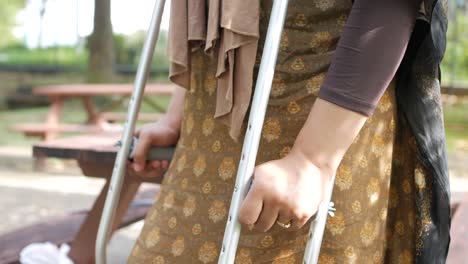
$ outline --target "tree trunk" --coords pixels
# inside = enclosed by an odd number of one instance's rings
[[[114,49],[112,23],[111,22],[111,0],[95,0],[94,23],[94,29],[92,34],[89,39],[89,54],[88,77],[88,82],[97,83],[112,82],[114,78],[115,54]]]

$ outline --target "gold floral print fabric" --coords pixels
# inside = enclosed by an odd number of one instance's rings
[[[186,95],[181,135],[173,158],[154,203],[145,220],[145,224],[127,263],[217,263],[241,151],[247,120],[242,125],[242,135],[238,144],[229,135],[229,127],[212,118],[216,105],[215,81],[216,67],[216,54],[208,55],[200,51],[192,55],[191,89]],[[417,240],[425,234],[417,231],[417,225],[430,224],[430,219],[424,217],[424,210],[429,210],[430,204],[415,208],[414,195],[427,196],[429,181],[408,148],[411,141],[410,133],[396,134],[398,121],[394,89],[396,83],[392,82],[380,101],[374,113],[368,120],[346,154],[337,172],[333,200],[337,209],[335,217],[328,217],[319,263],[412,263],[419,246]],[[351,8],[351,2],[346,0],[292,0],[289,7],[271,94],[264,125],[256,165],[283,157],[289,152],[317,97],[346,17]],[[301,263],[310,222],[297,232],[288,231],[276,225],[265,233],[243,226],[236,257],[235,263]],[[261,10],[259,51],[257,55],[257,69],[262,50],[272,1],[261,0]]]

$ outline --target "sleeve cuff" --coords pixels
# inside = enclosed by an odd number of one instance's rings
[[[368,116],[372,115],[377,105],[370,104],[368,103],[342,93],[338,93],[332,90],[325,87],[321,87],[319,94],[319,98],[339,106],[358,113]]]

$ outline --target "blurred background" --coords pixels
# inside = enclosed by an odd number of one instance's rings
[[[11,128],[13,124],[28,123],[46,120],[51,108],[51,96],[34,94],[34,88],[49,85],[87,83],[132,83],[155,0],[0,0],[0,199],[0,214],[4,220],[0,222],[0,236],[18,229],[68,212],[90,208],[103,185],[105,180],[82,176],[80,169],[74,160],[51,158],[38,162],[32,153],[32,146],[42,141],[40,136],[26,137],[24,130]],[[445,120],[452,188],[455,200],[468,190],[468,0],[452,0],[447,7],[449,18],[448,46],[442,66],[442,80]],[[118,231],[111,244],[112,263],[123,263],[142,225],[140,221]],[[168,61],[165,55],[167,36],[168,18],[165,14],[150,77],[150,82],[161,83],[167,82]],[[59,122],[76,123],[86,121],[86,113],[79,98],[68,98],[63,107]],[[92,102],[99,110],[113,104],[113,110],[124,112],[128,103],[128,98],[115,98],[113,95],[97,95],[92,97]],[[155,96],[153,101],[163,108],[167,106],[168,99]],[[67,131],[70,137],[81,133],[77,131]],[[0,251],[8,246],[0,241]],[[151,111],[151,107],[145,104],[142,109]]]

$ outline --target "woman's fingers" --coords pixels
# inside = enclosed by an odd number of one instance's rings
[[[133,135],[137,137],[141,136],[140,135],[141,128],[137,128],[134,132],[134,134]]]
[[[163,168],[154,168],[150,162],[148,162],[146,163],[144,168],[140,171],[136,171],[134,170],[131,162],[127,162],[127,166],[129,170],[130,173],[139,177],[150,178],[161,176],[164,170]]]
[[[146,156],[148,151],[151,146],[151,141],[150,136],[144,133],[140,133],[140,136],[135,148],[133,159],[133,169],[137,172],[141,172],[144,170],[146,161]]]
[[[252,225],[256,223],[262,211],[263,203],[263,198],[260,192],[255,188],[255,184],[253,184],[252,187],[246,196],[239,211],[239,218],[240,222],[246,225]]]
[[[153,169],[160,169],[161,167],[161,161],[157,160],[153,160],[148,162],[150,166],[148,167],[151,167]]]
[[[178,142],[178,132],[167,122],[161,121],[146,124],[134,132],[134,134],[138,139],[137,143],[136,143],[133,155],[133,163],[131,166],[134,172],[137,172],[140,176],[152,170],[168,169],[169,161],[163,160],[147,161],[147,156],[149,151],[152,146],[169,146]]]
[[[167,169],[169,165],[169,161],[167,160],[151,160],[153,161],[149,161],[150,166],[155,169]]]
[[[167,169],[169,165],[169,161],[167,160],[162,160],[161,163],[162,168]]]
[[[277,220],[279,223],[286,224],[286,225],[290,224],[291,226],[288,230],[293,226],[296,221],[295,220],[292,213],[291,214],[290,210],[283,208],[281,208],[278,213],[278,217]]]
[[[295,213],[293,210],[292,214],[294,221],[293,219],[292,225],[290,229],[292,231],[296,231],[302,228],[307,222],[311,217],[310,211],[301,210],[297,210],[296,208]]]
[[[311,217],[307,216],[303,216],[299,218],[295,218],[295,219],[296,220],[292,221],[292,225],[290,229],[292,231],[296,231],[300,229],[309,221]]]
[[[138,174],[142,175],[146,178],[154,178],[162,175],[163,169],[159,168],[160,169],[149,169],[145,170],[141,173]]]
[[[261,212],[260,216],[255,224],[255,228],[260,231],[265,232],[269,230],[275,223],[278,217],[278,214],[279,210],[278,205],[270,202],[264,202],[264,205]]]

